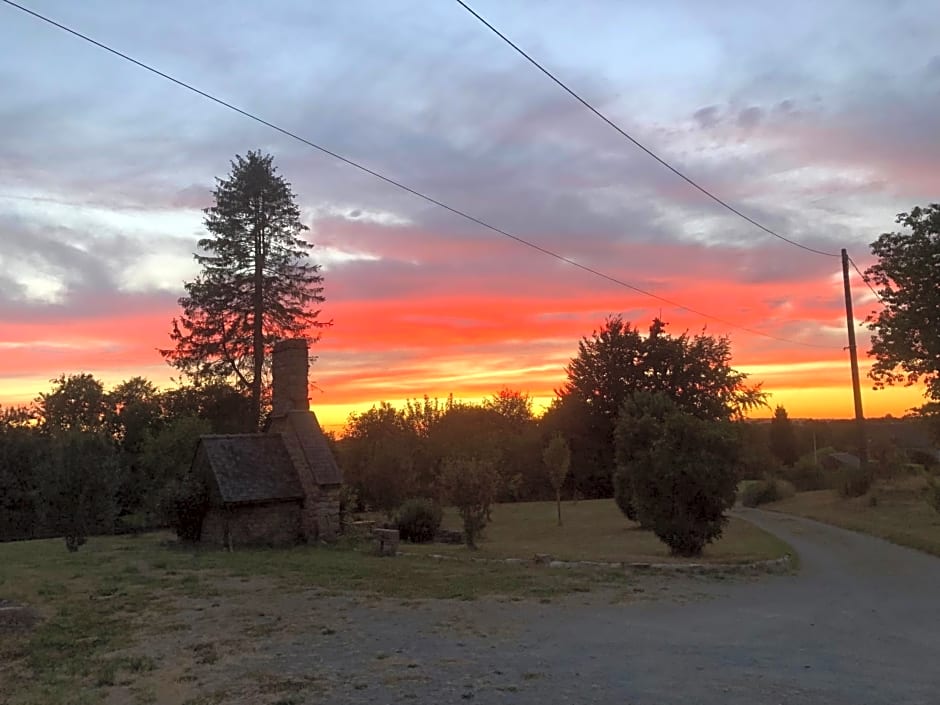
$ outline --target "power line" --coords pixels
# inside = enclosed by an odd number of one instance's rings
[[[728,210],[764,232],[785,242],[812,253],[830,257],[837,257],[841,255],[813,248],[779,234],[745,214],[687,176],[629,134],[558,78],[530,55],[479,14],[463,0],[456,0],[456,2],[540,71],[586,108],[638,148],[677,176],[708,197]]]
[[[1,1],[40,20],[198,95],[267,127],[283,135],[302,143],[395,187],[478,225],[555,259],[620,286],[667,304],[673,307],[745,332],[786,343],[808,347],[829,349],[833,347],[782,338],[762,331],[739,325],[718,317],[681,304],[636,286],[576,261],[488,223],[478,218],[352,160],[292,132],[149,65],[52,19],[10,0]]]
[[[859,268],[853,260],[849,257],[849,261],[862,280],[868,287],[882,306],[886,304],[875,288],[871,284],[868,278]]]

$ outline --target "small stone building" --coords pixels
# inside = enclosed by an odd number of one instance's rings
[[[273,354],[273,410],[263,433],[202,436],[193,463],[194,470],[205,477],[209,488],[209,508],[202,525],[201,541],[229,547],[240,545],[283,545],[301,541],[332,540],[339,532],[339,492],[342,476],[314,413],[309,409],[308,386],[308,349],[305,339],[291,339],[276,343]]]

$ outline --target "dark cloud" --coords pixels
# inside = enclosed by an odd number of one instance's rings
[[[720,116],[719,107],[715,105],[711,105],[697,110],[693,113],[693,117],[700,127],[704,129],[715,127],[720,122]]]
[[[764,112],[760,107],[752,106],[739,111],[736,121],[738,126],[746,130],[751,129],[759,125],[763,118]]]

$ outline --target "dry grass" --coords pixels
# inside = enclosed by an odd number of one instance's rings
[[[791,498],[765,506],[766,509],[798,515],[880,537],[893,542],[940,556],[940,514],[930,507],[924,499],[925,478],[921,476],[911,476],[903,478],[879,482],[866,496],[848,499],[840,497],[836,491],[828,490],[800,493]]]
[[[651,532],[641,530],[622,515],[613,500],[593,500],[576,502],[564,502],[562,509],[564,525],[557,527],[555,503],[551,502],[522,503],[497,505],[493,510],[493,521],[487,528],[479,549],[472,554],[482,557],[508,557],[531,558],[535,553],[548,554],[560,560],[667,562],[678,560],[670,557],[666,546]],[[792,551],[784,542],[743,520],[732,518],[720,540],[706,548],[702,557],[696,561],[716,563],[737,563],[778,558]],[[421,551],[459,555],[470,555],[466,548],[434,545],[417,548]],[[460,529],[459,516],[450,508],[445,514],[445,528]]]

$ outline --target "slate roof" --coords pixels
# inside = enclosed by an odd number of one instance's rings
[[[335,460],[326,439],[313,411],[295,410],[287,413],[288,420],[299,441],[308,465],[314,476],[316,483],[320,485],[335,485],[343,483],[342,473]]]
[[[860,468],[860,461],[857,455],[841,452],[829,453],[829,457],[833,459],[842,465],[856,468]]]
[[[304,495],[295,469],[280,435],[250,434],[206,435],[201,437],[197,457],[204,457],[217,486],[223,503],[228,504],[265,502],[283,500],[303,499]]]

